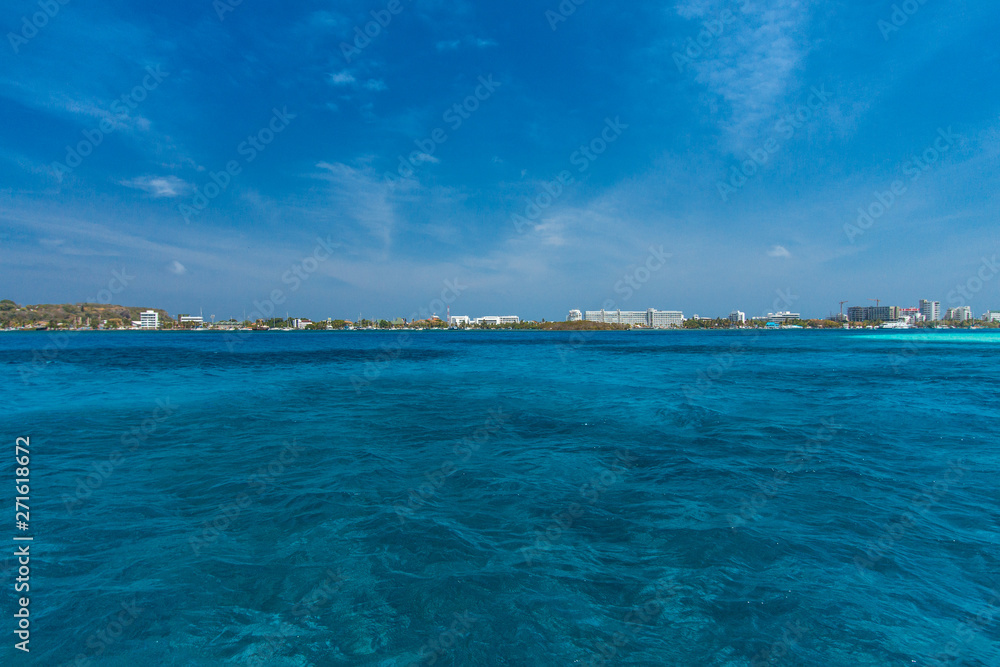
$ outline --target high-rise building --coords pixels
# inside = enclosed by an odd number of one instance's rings
[[[852,322],[872,322],[876,321],[887,322],[893,322],[901,319],[901,308],[894,306],[853,306],[848,308],[848,319]]]
[[[970,321],[973,319],[971,307],[967,306],[961,306],[963,307],[958,307],[947,309],[944,320],[952,321]]]
[[[919,304],[920,312],[928,322],[940,320],[940,302],[938,301],[920,300]]]
[[[566,321],[572,322],[581,321],[583,318],[581,311],[575,309],[569,311],[568,320]]]
[[[148,310],[140,312],[140,329],[159,329],[159,319],[158,312],[154,310]]]
[[[734,323],[744,324],[746,321],[746,315],[744,312],[737,310],[733,310],[729,316],[729,322]]]

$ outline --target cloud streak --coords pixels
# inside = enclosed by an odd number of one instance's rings
[[[146,192],[155,198],[168,197],[177,197],[185,195],[192,191],[192,185],[175,176],[142,176],[119,182],[124,186]]]

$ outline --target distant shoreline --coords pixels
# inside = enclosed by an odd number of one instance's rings
[[[18,334],[89,333],[174,334],[246,334],[287,333],[310,334],[362,333],[381,334],[404,333],[491,333],[514,332],[575,333],[583,332],[606,333],[653,333],[746,332],[812,331],[869,333],[882,331],[890,333],[908,332],[919,333],[970,331],[998,331],[1000,327],[993,326],[957,327],[914,327],[906,329],[872,327],[831,328],[825,327],[788,327],[696,328],[677,327],[671,328],[541,328],[492,328],[488,329],[468,328],[434,328],[332,329],[252,329],[246,330],[212,329],[197,330],[187,329],[78,329],[52,328],[24,329],[0,329],[0,333]]]

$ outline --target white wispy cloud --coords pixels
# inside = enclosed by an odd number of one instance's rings
[[[441,161],[439,159],[429,154],[425,153],[419,153],[416,155],[411,157],[411,161],[418,163],[426,163],[437,164]]]
[[[191,185],[185,181],[175,176],[143,176],[119,182],[122,185],[147,192],[155,197],[172,197],[181,196],[187,193],[191,190]]]
[[[349,29],[350,21],[346,16],[336,12],[324,10],[320,10],[314,12],[308,16],[307,22],[310,27],[324,31]]]
[[[331,187],[330,198],[335,201],[339,210],[363,226],[369,233],[387,246],[391,243],[393,233],[397,223],[397,217],[390,198],[389,185],[381,175],[369,166],[358,168],[339,162],[320,162],[316,165],[321,171],[317,177],[328,182]]]
[[[784,246],[778,245],[774,245],[767,253],[769,257],[776,258],[790,258],[791,254]]]
[[[499,44],[493,39],[470,36],[467,36],[461,39],[440,40],[434,45],[438,51],[453,51],[457,50],[463,46],[481,49],[494,47]]]
[[[173,260],[168,266],[168,270],[172,273],[176,275],[183,275],[187,273],[187,268],[183,264],[176,260]]]
[[[336,86],[342,86],[354,84],[356,80],[353,74],[346,70],[343,71],[329,74],[329,82]]]
[[[808,26],[811,19],[809,3],[781,3],[759,0],[732,8],[733,21],[722,24],[720,7],[702,2],[690,2],[678,8],[678,14],[690,20],[690,34],[671,41],[672,54],[693,56],[685,67],[684,75],[692,76],[722,103],[718,122],[730,150],[738,150],[757,140],[762,131],[768,132],[782,115],[802,102],[794,98],[804,86],[800,78],[809,49]],[[696,39],[705,29],[705,21],[724,27],[707,45],[689,52],[689,38]]]

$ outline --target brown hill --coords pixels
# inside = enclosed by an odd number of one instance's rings
[[[92,303],[20,305],[9,299],[5,299],[0,302],[0,327],[16,327],[30,325],[46,325],[53,328],[58,327],[98,326],[101,322],[107,321],[112,326],[117,323],[128,328],[132,320],[140,320],[139,312],[152,309],[159,313],[161,325],[174,321],[164,309],[144,307],[130,307],[112,304]]]

